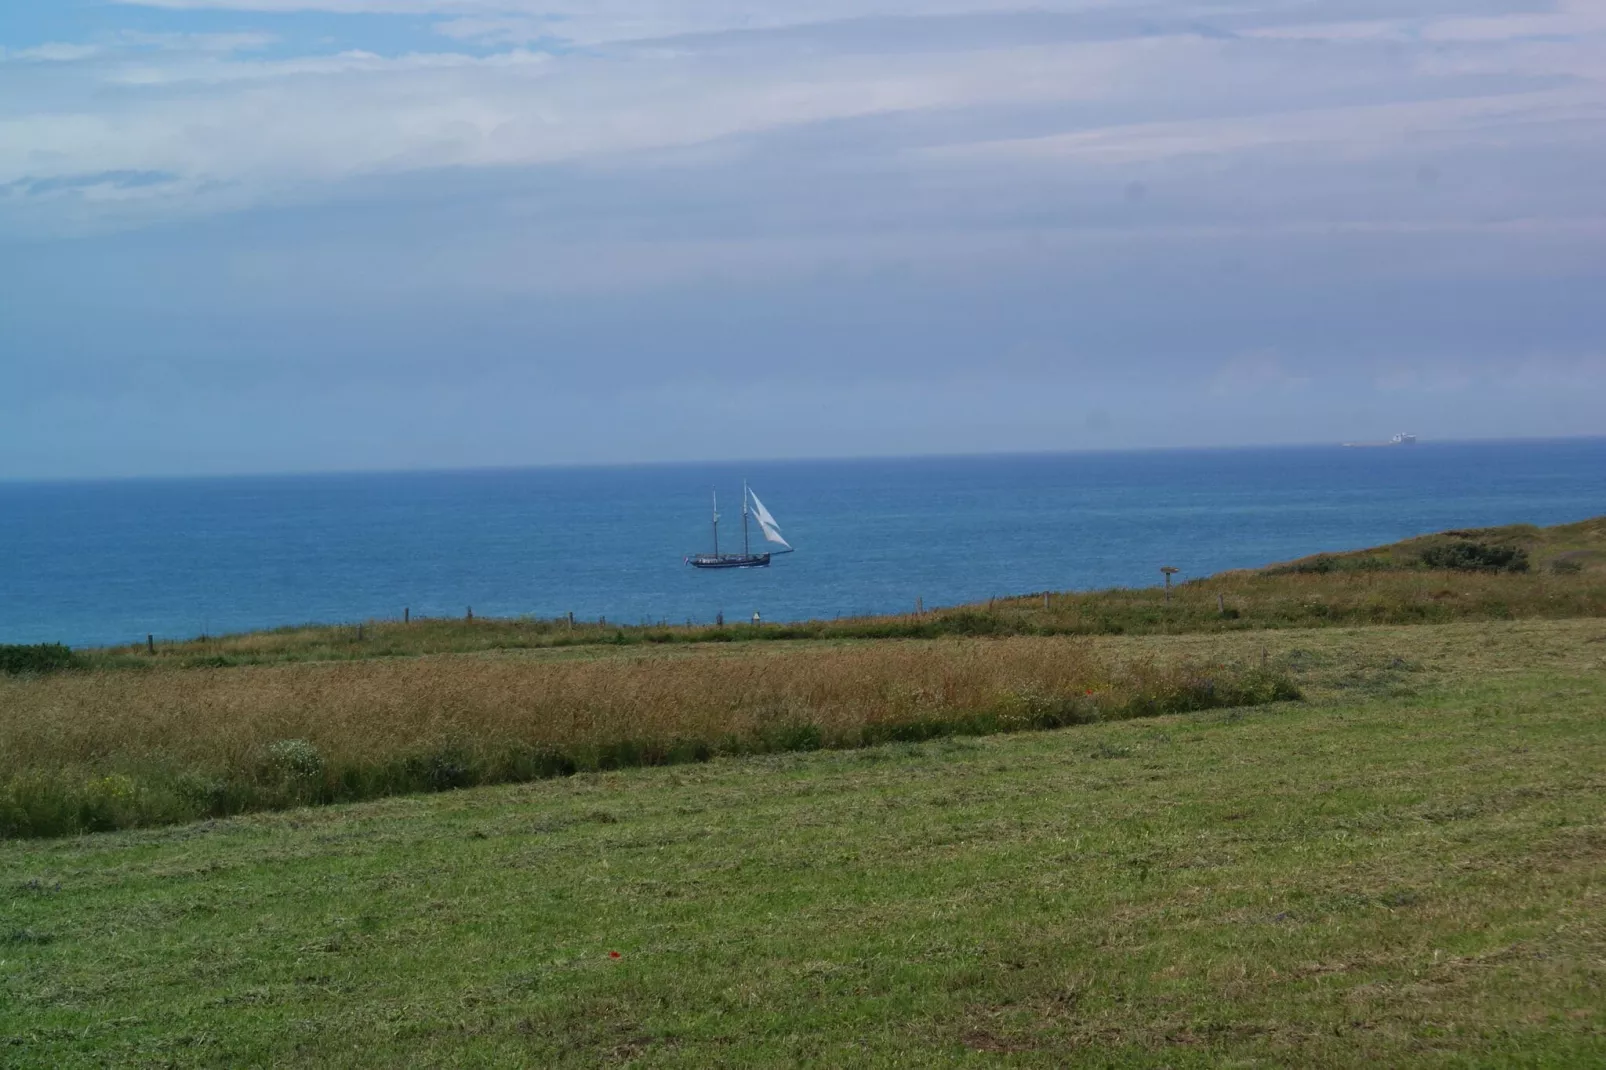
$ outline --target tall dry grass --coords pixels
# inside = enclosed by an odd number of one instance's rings
[[[1111,662],[1080,641],[1060,637],[811,648],[566,660],[465,656],[208,669],[102,671],[0,681],[0,835],[42,835],[170,821],[256,809],[563,774],[581,769],[704,759],[717,754],[860,745],[890,739],[1035,728],[1293,697],[1291,684],[1253,669],[1149,661]]]

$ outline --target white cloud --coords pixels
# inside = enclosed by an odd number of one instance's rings
[[[222,54],[263,49],[279,41],[278,35],[260,32],[208,33],[173,32],[157,33],[125,30],[117,33],[113,39],[118,46],[133,49],[146,48],[177,52],[215,53]]]
[[[236,52],[259,50],[279,40],[275,35],[257,32],[221,33],[156,33],[124,30],[106,35],[96,43],[74,43],[56,42],[15,49],[0,48],[0,61],[70,63],[142,51],[154,51],[225,55]]]
[[[228,33],[110,33],[90,44],[32,46],[4,58],[72,61],[73,82],[46,78],[39,64],[0,64],[0,187],[73,206],[77,221],[95,218],[74,176],[129,172],[171,174],[169,183],[113,187],[106,216],[127,221],[142,197],[151,217],[317,198],[352,179],[417,171],[587,164],[660,173],[676,151],[681,169],[730,170],[762,158],[762,147],[696,154],[684,150],[813,129],[828,141],[799,163],[889,176],[979,219],[994,211],[986,191],[1007,189],[1016,208],[1058,212],[1081,186],[1142,182],[1155,193],[1097,225],[1360,227],[1534,226],[1600,219],[1606,207],[1571,178],[1582,158],[1602,162],[1597,132],[1606,114],[1606,13],[1579,1],[1549,13],[1490,16],[1482,3],[1462,15],[1342,22],[1339,5],[1315,6],[1301,26],[1280,6],[1213,8],[1178,1],[1153,10],[1171,30],[1151,33],[1150,17],[1095,3],[1050,4],[1030,17],[1077,16],[1039,44],[1020,44],[1038,23],[1023,23],[996,40],[978,32],[1023,18],[1013,0],[813,0],[791,7],[737,0],[706,2],[464,0],[158,0],[145,6],[251,12],[384,11],[441,17],[438,50],[393,54],[360,48],[253,56],[277,39],[247,28]],[[1447,177],[1411,202],[1375,185],[1387,167],[1414,176],[1431,158]],[[808,37],[807,26],[870,15],[906,16],[913,22],[855,23],[852,39]],[[769,35],[635,45],[596,44],[677,34],[758,29]],[[1229,183],[1258,183],[1259,212],[1225,211]],[[906,141],[842,134],[855,123],[904,121]],[[551,33],[597,45],[566,55],[522,47]],[[1189,19],[1217,18],[1237,39],[1201,35]],[[454,39],[495,46],[491,55],[463,51]],[[929,17],[959,15],[995,21],[947,23]]]
[[[843,57],[775,69],[724,69],[681,57],[638,58],[623,68],[607,60],[510,51],[483,58],[445,53],[385,57],[360,52],[282,60],[224,61],[202,58],[173,64],[123,63],[102,73],[106,84],[169,90],[110,105],[102,112],[35,111],[0,119],[0,182],[34,174],[48,161],[50,174],[130,168],[168,170],[210,181],[235,181],[270,187],[286,180],[321,181],[422,167],[536,164],[683,145],[792,125],[911,110],[1092,96],[1100,66],[1092,56],[1073,73],[1057,74],[1073,57],[1073,49],[1028,49],[957,57]]]
[[[1571,0],[1548,12],[1520,13],[1497,16],[1445,18],[1427,23],[1421,29],[1421,38],[1431,41],[1458,42],[1503,42],[1533,38],[1570,38],[1606,33],[1606,9],[1593,0]]]
[[[80,61],[100,54],[104,49],[95,45],[52,42],[26,48],[14,49],[0,48],[0,61],[61,63]]]
[[[347,14],[381,14],[493,20],[529,20],[562,24],[569,35],[583,41],[624,40],[663,35],[772,28],[868,17],[914,17],[1023,11],[1100,11],[1109,6],[1096,0],[1048,0],[1026,6],[1015,0],[805,0],[783,5],[766,0],[120,0],[130,5],[173,10],[237,11],[275,13],[316,12]]]
[[[1137,163],[1177,156],[1206,154],[1227,155],[1268,146],[1301,147],[1336,144],[1351,154],[1371,154],[1436,141],[1479,136],[1479,130],[1518,119],[1539,123],[1570,121],[1594,124],[1606,118],[1606,92],[1595,86],[1574,86],[1569,88],[1434,100],[1344,106],[1132,124],[1116,124],[1089,130],[999,141],[984,141],[927,150],[932,157],[963,160],[1011,158],[1066,158],[1111,163]]]

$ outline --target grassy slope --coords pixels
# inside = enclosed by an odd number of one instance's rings
[[[279,662],[341,660],[506,650],[798,639],[849,639],[1019,634],[1152,634],[1341,625],[1606,616],[1606,517],[1548,528],[1520,525],[1430,536],[1354,553],[1316,555],[1342,564],[1373,558],[1398,570],[1289,574],[1286,566],[1230,572],[1179,584],[1168,601],[1159,587],[1051,594],[1045,604],[1042,593],[909,615],[759,626],[632,625],[528,619],[371,621],[358,625],[312,625],[157,645],[153,658],[140,645],[85,652],[90,663],[102,667],[147,667],[153,663],[200,667]],[[1424,548],[1460,538],[1527,550],[1533,569],[1523,574],[1484,574],[1424,570],[1410,566]],[[1556,571],[1557,560],[1568,562],[1568,571]]]
[[[1594,572],[1606,565],[1606,515],[1578,522],[1544,528],[1523,524],[1435,533],[1387,545],[1350,552],[1312,555],[1289,564],[1310,563],[1324,558],[1349,563],[1369,559],[1404,567],[1417,560],[1425,550],[1463,540],[1525,550],[1535,571],[1556,571],[1559,562],[1562,569]]]
[[[5,845],[0,869],[0,1062],[25,1066],[241,1063],[591,1065],[967,1064],[1063,1065],[1069,1058],[1124,1065],[1588,1065],[1606,1060],[1601,873],[1606,845],[1606,625],[1588,620],[1098,641],[1128,654],[1157,646],[1216,657],[1266,656],[1299,672],[1309,703],[1003,737],[715,762],[60,841]]]

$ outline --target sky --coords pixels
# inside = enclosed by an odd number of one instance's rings
[[[1606,434],[1606,5],[1596,0],[1134,0],[1124,2],[969,0],[9,0],[0,7],[0,478],[15,479],[1338,442],[1410,431],[1430,440]]]

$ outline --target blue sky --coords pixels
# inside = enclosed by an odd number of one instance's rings
[[[1592,0],[1269,0],[1014,4],[1000,0],[590,0],[162,0],[122,3],[13,0],[0,9],[0,426],[0,478],[1321,442],[1415,431],[1426,438],[1606,434],[1606,6]]]

